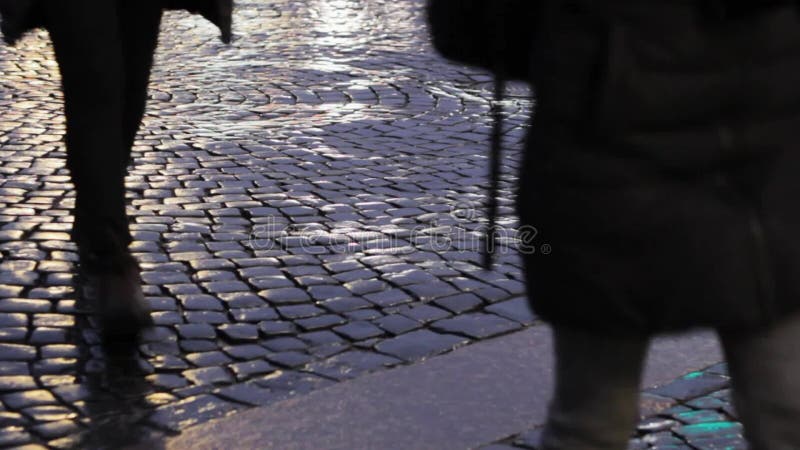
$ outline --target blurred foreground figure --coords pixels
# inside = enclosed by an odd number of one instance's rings
[[[557,386],[544,436],[543,448],[578,450],[625,449],[637,418],[637,400],[642,364],[651,335],[705,326],[719,331],[732,377],[735,403],[753,449],[800,449],[800,204],[800,22],[796,1],[614,0],[527,1],[430,0],[434,43],[447,56],[532,82],[537,102],[520,177],[518,209],[523,224],[538,228],[537,242],[551,244],[552,254],[530,253],[525,256],[529,293],[533,309],[554,326]],[[460,56],[441,5],[448,2],[453,9],[486,8],[482,14],[466,13],[461,18],[487,17],[486,27],[495,29],[482,60]],[[531,9],[525,29],[529,52],[508,37],[521,30],[496,28],[510,17],[494,18],[502,4]],[[524,60],[528,73],[507,72]]]
[[[124,178],[130,161],[131,149],[145,110],[148,83],[163,8],[189,5],[191,10],[204,13],[223,28],[223,40],[230,40],[231,0],[172,1],[168,0],[0,0],[3,34],[11,44],[24,32],[34,27],[44,27],[50,33],[61,74],[65,105],[67,162],[76,191],[72,237],[78,246],[84,295],[91,301],[98,315],[104,340],[107,344],[134,343],[139,332],[152,323],[141,288],[138,264],[127,249],[131,240],[126,213]]]

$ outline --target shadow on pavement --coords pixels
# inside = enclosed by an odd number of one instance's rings
[[[84,430],[68,438],[70,442],[67,448],[93,450],[113,450],[138,447],[147,440],[147,449],[158,450],[165,447],[153,439],[157,431],[144,424],[155,407],[147,397],[156,391],[146,379],[147,372],[135,346],[129,345],[114,349],[105,349],[98,344],[96,330],[85,316],[77,321],[75,334],[81,357],[78,372],[85,395],[80,408],[85,415]]]

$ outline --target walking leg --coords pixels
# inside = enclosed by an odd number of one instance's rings
[[[645,337],[616,337],[600,336],[580,331],[556,327],[554,331],[554,338],[556,361],[556,382],[555,395],[550,407],[548,420],[543,436],[543,448],[547,450],[620,450],[626,448],[638,416],[639,387],[643,362],[649,340]]]
[[[767,330],[756,332],[721,332],[720,334],[732,378],[734,403],[745,428],[745,434],[754,450],[787,450],[800,449],[800,372],[800,315],[796,315]]]

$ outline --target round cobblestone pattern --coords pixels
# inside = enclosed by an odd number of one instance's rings
[[[531,106],[524,88],[512,85],[504,103],[507,147],[500,199],[502,235],[494,272],[479,268],[488,153],[490,78],[484,73],[445,62],[432,52],[425,29],[421,0],[238,1],[235,42],[229,48],[218,42],[214,28],[189,14],[172,12],[165,17],[148,107],[127,181],[134,254],[141,263],[145,290],[157,327],[145,337],[135,369],[122,370],[107,361],[100,349],[93,320],[77,304],[73,275],[77,249],[68,239],[74,195],[66,168],[58,74],[46,32],[32,33],[15,48],[0,47],[0,439],[0,446],[112,448],[131,439],[171,432],[251,406],[265,405],[369,372],[421,360],[474,341],[518,330],[536,320],[525,305],[512,196],[520,145]]]

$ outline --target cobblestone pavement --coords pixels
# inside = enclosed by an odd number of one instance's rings
[[[487,154],[489,80],[485,74],[449,64],[432,54],[424,30],[421,0],[279,0],[238,2],[236,42],[229,48],[217,42],[216,29],[184,13],[168,13],[154,72],[148,112],[136,147],[128,181],[135,255],[142,264],[145,289],[158,327],[146,337],[137,366],[147,377],[106,365],[92,321],[79,306],[73,280],[75,249],[68,239],[74,195],[65,167],[57,71],[45,33],[29,35],[17,48],[0,47],[0,398],[0,447],[31,444],[30,448],[104,447],[174,431],[249,407],[268,404],[369,372],[420,360],[475,341],[521,329],[536,321],[525,305],[511,196],[520,142],[531,106],[524,88],[512,85],[505,103],[508,151],[505,161],[500,225],[507,231],[494,272],[483,272],[478,265]]]
[[[742,425],[736,421],[736,415],[730,395],[729,382],[726,365],[722,363],[701,371],[690,373],[668,384],[642,393],[643,410],[647,410],[649,405],[659,405],[660,412],[648,415],[638,426],[629,446],[630,450],[747,450],[748,447],[742,436]],[[533,429],[489,445],[483,446],[482,450],[538,449],[541,436],[541,429]]]
[[[76,254],[67,234],[74,197],[65,168],[57,72],[45,34],[30,36],[17,47],[0,49],[0,208],[0,313],[0,445],[45,444],[53,447],[90,446],[87,426],[105,428],[112,439],[129,427],[136,436],[179,429],[253,405],[264,405],[368,372],[420,360],[484,338],[518,330],[534,322],[522,296],[519,256],[509,250],[500,255],[495,272],[484,272],[477,266],[481,221],[477,207],[484,197],[488,93],[485,75],[449,65],[431,53],[423,28],[420,1],[240,1],[237,17],[238,40],[229,49],[217,42],[215,29],[186,14],[172,13],[166,19],[146,117],[128,180],[135,254],[142,264],[145,287],[157,327],[141,349],[140,368],[147,373],[145,384],[125,374],[108,374],[91,320],[76,307],[72,276]],[[507,102],[509,144],[519,143],[530,105],[522,89]],[[510,175],[503,186],[502,225],[512,231]],[[507,157],[507,173],[513,173],[517,152]]]

